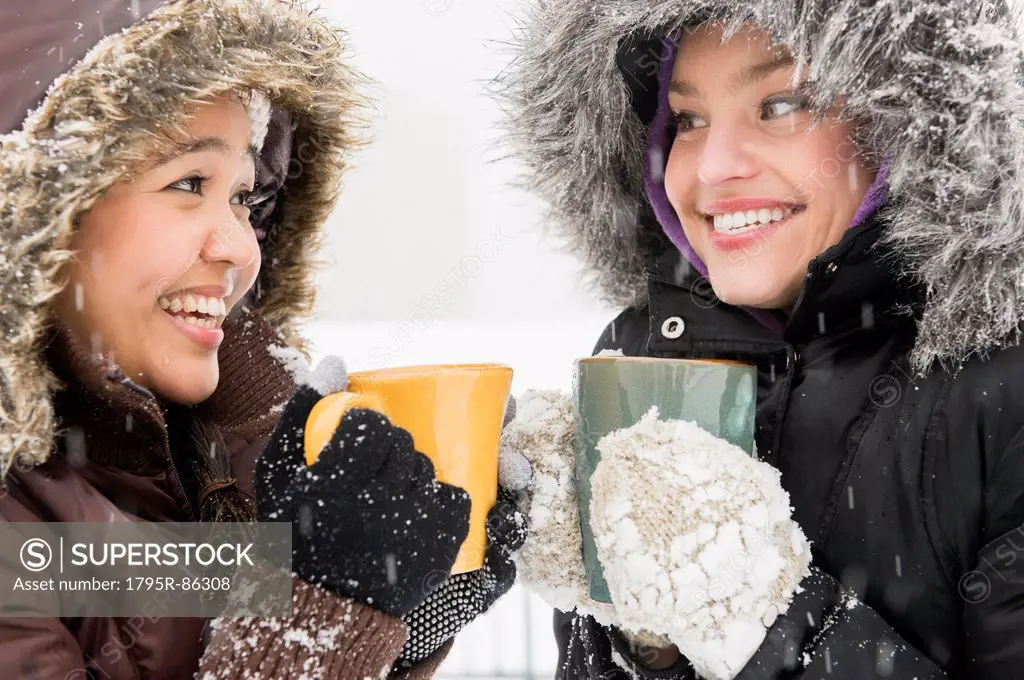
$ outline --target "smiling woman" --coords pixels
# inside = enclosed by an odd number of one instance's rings
[[[255,282],[260,268],[260,251],[249,217],[249,203],[255,183],[255,158],[263,139],[252,140],[252,123],[246,106],[236,99],[222,98],[196,107],[183,134],[192,141],[179,145],[180,151],[113,187],[94,204],[70,242],[76,257],[67,265],[68,283],[58,299],[58,319],[81,341],[110,356],[132,381],[177,404],[196,404],[210,397],[219,382],[218,349],[224,339],[223,320]]]
[[[791,311],[797,299],[809,261],[839,241],[878,172],[851,149],[851,123],[837,121],[838,106],[821,120],[814,121],[802,82],[794,83],[794,59],[772,42],[768,34],[752,25],[725,41],[721,24],[708,23],[687,30],[680,41],[669,86],[670,126],[675,135],[664,172],[665,192],[681,223],[687,240],[707,269],[708,278],[718,298],[730,304]],[[826,175],[820,171],[827,163],[836,167]]]

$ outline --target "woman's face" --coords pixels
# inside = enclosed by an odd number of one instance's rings
[[[250,146],[250,119],[244,105],[225,97],[198,108],[187,130],[187,139],[172,153],[126,182],[113,186],[84,217],[71,245],[77,256],[68,266],[69,283],[58,300],[58,320],[80,340],[111,357],[130,378],[166,400],[192,405],[205,399],[215,390],[219,377],[217,350],[224,337],[220,327],[225,315],[255,282],[260,264],[258,244],[250,224],[246,200],[254,185],[254,153]]]
[[[809,261],[840,240],[874,178],[875,170],[865,166],[849,140],[850,123],[837,124],[835,108],[824,122],[814,128],[802,95],[788,84],[794,69],[788,53],[772,44],[767,34],[750,26],[723,45],[720,25],[706,24],[686,33],[680,42],[668,96],[677,129],[665,173],[666,192],[694,249],[707,266],[713,290],[725,303],[791,311],[799,294]]]

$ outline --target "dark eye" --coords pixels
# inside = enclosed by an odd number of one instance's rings
[[[247,208],[251,208],[254,202],[254,191],[246,189],[239,191],[232,200],[232,204],[239,205]]]
[[[806,96],[783,96],[781,97],[769,98],[762,103],[762,113],[769,112],[766,117],[769,121],[792,113],[809,110],[809,102]]]
[[[670,124],[674,134],[683,134],[699,127],[706,127],[706,125],[702,126],[695,126],[693,121],[702,121],[699,117],[686,112],[672,113]]]
[[[168,186],[167,188],[196,194],[202,197],[203,193],[203,187],[208,178],[200,176],[192,176],[180,180]]]

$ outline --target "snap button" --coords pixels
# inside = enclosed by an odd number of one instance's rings
[[[833,261],[828,264],[825,270],[826,275],[830,277],[834,276],[837,272],[839,268],[839,264]]]
[[[682,318],[677,316],[673,316],[665,320],[662,325],[661,330],[663,337],[670,339],[678,339],[683,333],[685,328],[685,324]]]

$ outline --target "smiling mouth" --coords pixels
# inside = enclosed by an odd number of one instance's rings
[[[776,207],[771,209],[765,208],[758,210],[739,211],[720,215],[701,214],[706,222],[716,233],[728,235],[736,235],[755,231],[762,228],[779,224],[786,221],[791,217],[799,214],[806,210],[806,206],[800,205],[783,207]]]
[[[178,293],[158,297],[158,306],[167,314],[179,319],[186,324],[212,330],[221,328],[228,311],[224,298]]]

